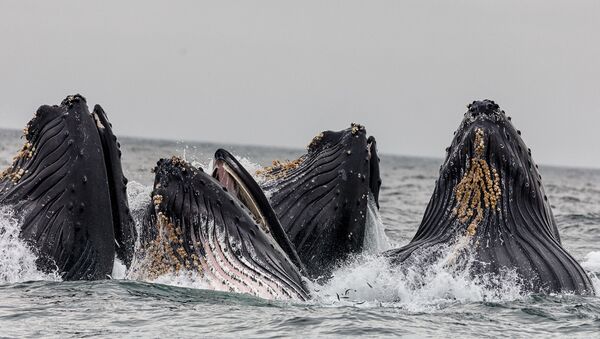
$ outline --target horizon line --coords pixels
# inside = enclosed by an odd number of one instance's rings
[[[121,139],[133,139],[153,141],[159,141],[177,143],[198,143],[212,145],[243,146],[242,147],[268,148],[291,151],[305,151],[306,147],[281,146],[277,145],[259,144],[249,143],[245,144],[233,142],[225,143],[221,143],[213,141],[186,139],[177,139],[165,137],[161,137],[157,138],[144,136],[132,135],[130,134],[117,136]],[[569,165],[545,163],[535,163],[543,167],[582,170],[600,170],[600,167],[576,165]],[[403,154],[391,152],[384,152],[379,154],[386,156],[399,157],[418,158],[428,160],[438,160],[443,161],[445,157],[439,157],[426,155],[412,154]],[[0,126],[0,131],[11,131],[19,133],[23,130],[16,128]]]

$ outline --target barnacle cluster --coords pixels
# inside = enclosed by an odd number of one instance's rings
[[[31,143],[30,142],[26,142],[18,153],[13,157],[13,161],[16,161],[20,159],[29,159],[33,156],[35,149]]]
[[[23,176],[27,171],[22,168],[18,166],[19,160],[23,159],[27,160],[32,158],[35,151],[35,147],[29,142],[26,142],[16,155],[13,158],[13,164],[1,172],[0,173],[0,180],[9,179],[16,184]]]
[[[351,123],[351,130],[353,135],[358,133],[358,132],[363,130],[365,129],[364,126],[361,125],[356,123]]]
[[[15,168],[11,167],[0,173],[0,180],[2,180],[6,178],[8,178],[15,184],[19,182],[19,181],[26,172],[24,169],[20,168]]]
[[[309,144],[307,146],[307,150],[311,150],[315,148],[323,138],[324,134],[321,132],[313,138]]]
[[[171,159],[172,164],[175,166],[185,166],[187,164],[186,161],[177,156],[172,156]]]
[[[470,162],[467,171],[464,175],[459,183],[455,186],[454,191],[456,198],[456,205],[453,211],[461,223],[466,223],[470,220],[467,230],[467,234],[471,236],[475,235],[479,223],[483,220],[485,211],[489,211],[495,213],[501,197],[500,180],[498,172],[495,168],[491,168],[483,157],[485,149],[484,138],[484,133],[482,129],[477,129],[474,142],[475,148],[475,153]]]
[[[146,244],[143,253],[144,258],[143,261],[144,271],[149,279],[155,279],[164,274],[176,272],[183,270],[192,270],[201,271],[200,259],[196,253],[188,253],[184,247],[181,228],[173,223],[164,213],[158,211],[156,224],[157,230],[157,236]],[[154,196],[155,205],[159,197],[162,201],[162,196]]]
[[[162,195],[158,195],[158,194],[153,196],[153,201],[155,208],[158,208],[161,203],[162,203],[163,197]]]
[[[300,166],[300,165],[304,160],[302,157],[295,160],[282,162],[283,161],[275,160],[272,162],[272,166],[268,166],[262,169],[257,170],[256,174],[264,177],[270,180],[280,179],[286,176],[288,172]]]

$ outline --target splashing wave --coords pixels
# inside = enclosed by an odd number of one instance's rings
[[[61,279],[57,273],[44,273],[37,270],[36,263],[37,257],[25,242],[19,237],[20,231],[20,222],[14,215],[13,211],[8,207],[0,207],[0,283],[14,283],[27,281],[42,280],[60,281]]]

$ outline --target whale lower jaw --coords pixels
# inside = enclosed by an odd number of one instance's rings
[[[161,214],[156,222],[159,235],[151,244],[143,249],[140,262],[134,265],[134,272],[132,276],[136,278],[153,280],[166,275],[191,274],[199,274],[203,285],[208,289],[226,292],[247,294],[266,299],[281,299],[306,300],[307,296],[300,290],[296,289],[274,277],[273,273],[258,265],[252,260],[240,255],[239,249],[240,243],[236,241],[232,242],[227,236],[219,236],[214,222],[206,221],[206,236],[195,243],[191,250],[181,245],[177,240],[181,233],[181,228],[173,223],[171,218]]]
[[[156,177],[152,195],[154,200],[148,207],[146,217],[142,224],[141,247],[134,266],[135,276],[139,278],[153,280],[166,274],[176,274],[188,272],[200,274],[210,289],[249,294],[262,298],[307,300],[308,293],[299,270],[271,235],[262,229],[243,203],[237,199],[231,185],[229,189],[202,170],[194,167],[179,158],[174,157],[170,159],[161,159],[155,169]]]

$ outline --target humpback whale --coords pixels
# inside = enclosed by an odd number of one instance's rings
[[[212,289],[240,293],[245,293],[268,299],[288,299],[305,300],[310,297],[302,277],[300,270],[278,242],[278,235],[270,221],[269,213],[254,195],[253,190],[233,182],[233,178],[228,164],[218,163],[215,168],[215,178],[177,157],[169,159],[160,159],[155,169],[155,183],[140,237],[139,265],[135,268],[147,277],[153,278],[164,274],[184,271],[198,272]]]
[[[15,157],[13,163],[0,174],[0,204],[11,206],[22,222],[20,235],[30,246],[37,255],[37,267],[44,272],[58,271],[64,280],[86,280],[105,279],[112,272],[115,255],[128,267],[132,260],[136,233],[128,205],[126,191],[127,180],[123,175],[120,159],[121,155],[120,146],[104,111],[98,104],[90,114],[85,98],[79,94],[68,97],[59,105],[40,107],[24,131],[25,144]]]
[[[381,184],[376,143],[375,137],[367,137],[366,128],[357,124],[351,124],[350,128],[340,131],[325,131],[316,136],[307,147],[307,153],[293,161],[282,163],[275,160],[272,166],[259,170],[257,174],[265,180],[260,186],[270,194],[270,202],[280,222],[306,268],[308,276],[313,279],[327,279],[333,268],[351,254],[361,252],[363,248],[368,204],[370,198],[379,208],[379,192]]]
[[[514,270],[522,281],[524,290],[536,293],[549,293],[568,292],[580,294],[594,294],[594,289],[590,279],[574,258],[562,247],[558,229],[537,167],[532,158],[531,151],[521,138],[521,132],[514,128],[510,118],[493,101],[484,100],[471,103],[447,151],[446,159],[441,167],[434,191],[414,238],[406,246],[385,253],[392,263],[400,265],[407,262],[420,250],[448,246],[454,249],[448,264],[461,257],[472,256],[473,264],[469,268],[474,275],[499,274],[504,270]]]

